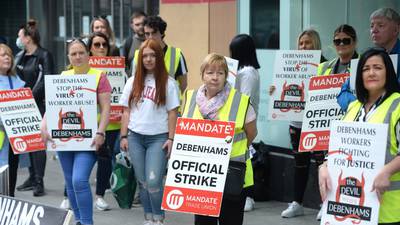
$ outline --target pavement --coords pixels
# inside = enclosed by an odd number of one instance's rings
[[[305,214],[304,216],[287,219],[281,218],[280,214],[287,207],[287,203],[274,201],[268,201],[264,202],[256,202],[254,211],[245,213],[243,225],[316,225],[320,223],[315,219],[318,210],[305,208]],[[48,205],[54,207],[58,207],[63,198],[64,178],[58,160],[56,160],[54,152],[48,152],[48,158],[45,179],[44,179],[46,195],[41,197],[33,197],[32,191],[22,192],[16,191],[16,197],[30,201]],[[111,210],[105,211],[100,211],[94,208],[94,221],[95,225],[142,225],[143,221],[143,211],[141,207],[129,209],[120,209],[110,192],[107,192],[105,196],[106,201],[111,205]],[[181,213],[170,212],[166,212],[166,216],[165,225],[190,225],[194,224],[193,219],[193,215]],[[28,170],[25,168],[19,169],[17,185],[21,184],[28,177]],[[90,181],[93,193],[95,188],[95,175],[96,167],[94,167]],[[71,221],[70,225],[76,225]]]

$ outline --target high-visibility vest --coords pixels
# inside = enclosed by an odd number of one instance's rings
[[[87,73],[89,75],[95,75],[96,77],[96,91],[99,84],[100,79],[103,72],[103,71],[96,69],[92,68],[91,67]],[[120,129],[120,123],[117,122],[115,123],[110,122],[107,127],[106,130],[116,130]],[[63,75],[75,75],[75,73],[73,69],[65,71],[64,71],[60,74]],[[100,113],[98,113],[97,116],[97,120],[100,121]]]
[[[230,157],[230,161],[237,161],[241,162],[246,163],[246,170],[244,184],[243,188],[250,186],[254,184],[253,177],[253,171],[249,151],[247,145],[247,138],[244,129],[246,115],[249,104],[249,96],[240,93],[232,88],[228,97],[225,104],[219,109],[218,114],[218,120],[225,121],[231,121],[235,122],[235,132],[232,149]],[[186,102],[184,108],[182,117],[198,119],[203,119],[203,118],[196,103],[196,98],[197,90],[190,90],[186,92]]]
[[[6,131],[2,130],[0,132],[0,150],[2,148],[4,143],[5,137],[5,132]]]
[[[387,148],[385,151],[385,164],[387,164],[397,156],[398,146],[395,129],[396,124],[400,118],[400,93],[394,93],[390,96],[375,109],[376,111],[369,117],[367,122],[372,123],[385,123],[389,125],[389,130],[387,140]],[[400,222],[400,172],[397,172],[390,177],[391,184],[388,190],[383,194],[379,214],[379,223],[391,223]],[[343,117],[342,121],[354,121],[359,111],[363,107],[362,103],[356,100],[349,105],[347,113]]]
[[[332,70],[336,64],[339,59],[340,58],[335,58],[335,59],[321,63],[319,65],[317,70],[317,74],[318,76],[323,75],[328,75],[332,74]]]

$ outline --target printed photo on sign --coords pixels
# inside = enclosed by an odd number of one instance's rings
[[[374,225],[378,224],[379,208],[380,204],[376,192],[371,192],[374,179],[384,166],[386,143],[387,134],[388,128],[387,124],[379,124],[337,121],[332,121],[331,132],[331,137],[329,142],[328,163],[328,169],[331,180],[332,188],[328,193],[327,198],[322,207],[323,214],[321,224],[339,224],[350,225],[359,224]]]
[[[123,110],[123,106],[119,105],[119,100],[122,94],[123,89],[127,79],[127,76],[125,70],[125,57],[100,57],[92,56],[89,60],[89,65],[94,68],[101,70],[105,72],[112,88],[111,97],[111,104],[109,122],[120,122]]]
[[[97,108],[96,75],[63,75],[61,76],[45,76],[46,100],[46,119],[48,131],[53,139],[54,143],[48,142],[47,150],[63,151],[84,150],[95,150],[95,147],[91,145],[97,131]]]
[[[350,74],[338,74],[336,75],[328,75],[312,77],[310,81],[307,101],[303,116],[303,121],[300,139],[299,151],[319,151],[328,149],[331,123],[334,120],[340,119],[344,114],[337,102],[336,98],[340,91],[342,85],[346,80]]]
[[[32,94],[32,91],[28,88],[23,88],[14,90],[0,91],[0,110],[1,120],[10,142],[14,154],[20,154],[44,150],[47,148],[41,138],[40,126],[42,118]]]
[[[269,108],[268,118],[271,120],[280,120],[301,121],[303,117],[303,111],[305,107],[305,101],[307,98],[307,94],[309,79],[317,74],[317,70],[321,55],[321,50],[282,50],[276,52],[275,59],[275,66],[272,80],[272,84],[276,90],[272,93]]]
[[[166,210],[212,216],[219,216],[225,182],[234,135],[235,122],[229,122],[178,118],[171,155],[169,161],[168,172],[163,197],[162,208]]]

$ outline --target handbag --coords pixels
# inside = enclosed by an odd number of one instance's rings
[[[224,198],[228,198],[233,200],[238,199],[243,189],[243,186],[245,182],[246,164],[247,163],[234,161],[229,161],[229,164],[225,183],[224,192]]]
[[[137,184],[132,166],[128,158],[124,152],[117,154],[116,159],[116,164],[111,175],[110,180],[111,188],[113,195],[117,202],[120,208],[125,209],[131,209]]]

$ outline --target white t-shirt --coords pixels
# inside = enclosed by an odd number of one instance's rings
[[[250,101],[257,115],[258,113],[258,109],[260,98],[260,77],[258,72],[254,67],[250,66],[245,66],[239,70],[237,74],[237,77],[235,83],[235,87],[239,92],[247,95],[250,96]]]
[[[180,106],[179,94],[178,96],[179,91],[175,82],[172,78],[168,78],[167,86],[166,101],[165,105],[158,106],[154,101],[156,89],[154,76],[151,74],[147,74],[145,80],[145,85],[141,100],[136,105],[132,102],[128,126],[128,129],[140,134],[147,135],[154,135],[168,132],[168,111],[176,108]],[[131,93],[134,79],[133,76],[128,79],[125,86],[119,103],[125,107],[129,107],[129,97]]]

